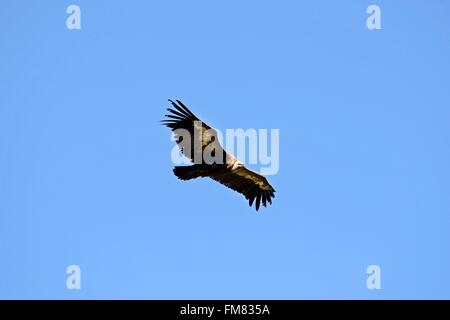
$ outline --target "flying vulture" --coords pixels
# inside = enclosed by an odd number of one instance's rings
[[[193,165],[189,166],[175,166],[173,170],[175,176],[182,180],[188,180],[200,177],[208,177],[244,195],[249,202],[250,208],[254,202],[257,212],[261,203],[266,207],[267,201],[271,204],[275,191],[264,176],[245,167],[243,163],[234,156],[226,152],[220,144],[217,138],[217,132],[202,121],[189,110],[182,102],[169,100],[173,108],[166,109],[171,113],[166,115],[167,118],[161,121],[163,125],[167,126],[173,131],[175,140],[183,155],[190,159]],[[210,154],[213,160],[204,158],[203,154]]]

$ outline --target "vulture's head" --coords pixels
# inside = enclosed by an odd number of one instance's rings
[[[236,169],[244,167],[244,163],[238,160],[233,164],[232,170],[236,170]]]

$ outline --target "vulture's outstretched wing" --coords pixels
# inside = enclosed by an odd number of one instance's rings
[[[243,166],[218,176],[212,176],[211,178],[232,189],[244,195],[249,201],[249,206],[251,206],[256,198],[255,205],[257,212],[259,208],[262,200],[263,206],[266,206],[267,202],[272,203],[271,199],[275,197],[275,190],[268,182],[266,178],[258,173],[248,169]]]
[[[225,156],[225,153],[217,138],[217,132],[194,115],[181,101],[177,100],[173,101],[169,99],[174,109],[168,108],[167,110],[171,114],[164,115],[169,119],[162,120],[163,125],[171,128],[174,133],[174,137],[183,154],[193,162],[196,160],[202,161],[203,152],[207,147],[209,152],[214,154],[219,152]],[[188,133],[188,137],[186,138],[187,133]]]

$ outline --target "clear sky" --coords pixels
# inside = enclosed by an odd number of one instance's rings
[[[0,298],[204,298],[296,299],[301,298],[450,298],[450,3],[446,1],[234,1],[1,1],[0,16]],[[172,172],[170,132],[158,123],[165,113],[168,98],[181,99],[200,117],[216,128],[276,128],[280,130],[280,172],[268,178],[277,191],[273,205],[256,213],[242,196],[210,180],[178,181]],[[66,29],[67,7],[74,2],[81,7],[81,30]],[[73,264],[81,267],[81,290],[66,289],[66,267]],[[371,4],[380,5],[382,30],[367,30],[367,8]],[[368,290],[366,284],[368,265],[381,267],[381,290]]]

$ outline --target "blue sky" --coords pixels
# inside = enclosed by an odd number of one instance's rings
[[[450,298],[450,165],[450,4],[445,1],[229,1],[80,1],[82,30],[66,29],[68,1],[3,1],[0,17],[0,298],[47,298],[70,299],[115,298],[253,299],[348,298]],[[157,123],[165,113],[168,98],[180,98],[201,118],[216,128],[276,128],[280,130],[280,172],[269,179],[278,192],[272,206],[257,213],[240,195],[208,180],[181,182],[172,175],[170,153],[173,146],[168,130]],[[78,264],[82,271],[81,290],[66,289],[66,266]],[[366,267],[373,264],[380,266],[382,290],[366,289]],[[366,8],[372,3],[381,7],[382,30],[368,30]]]

